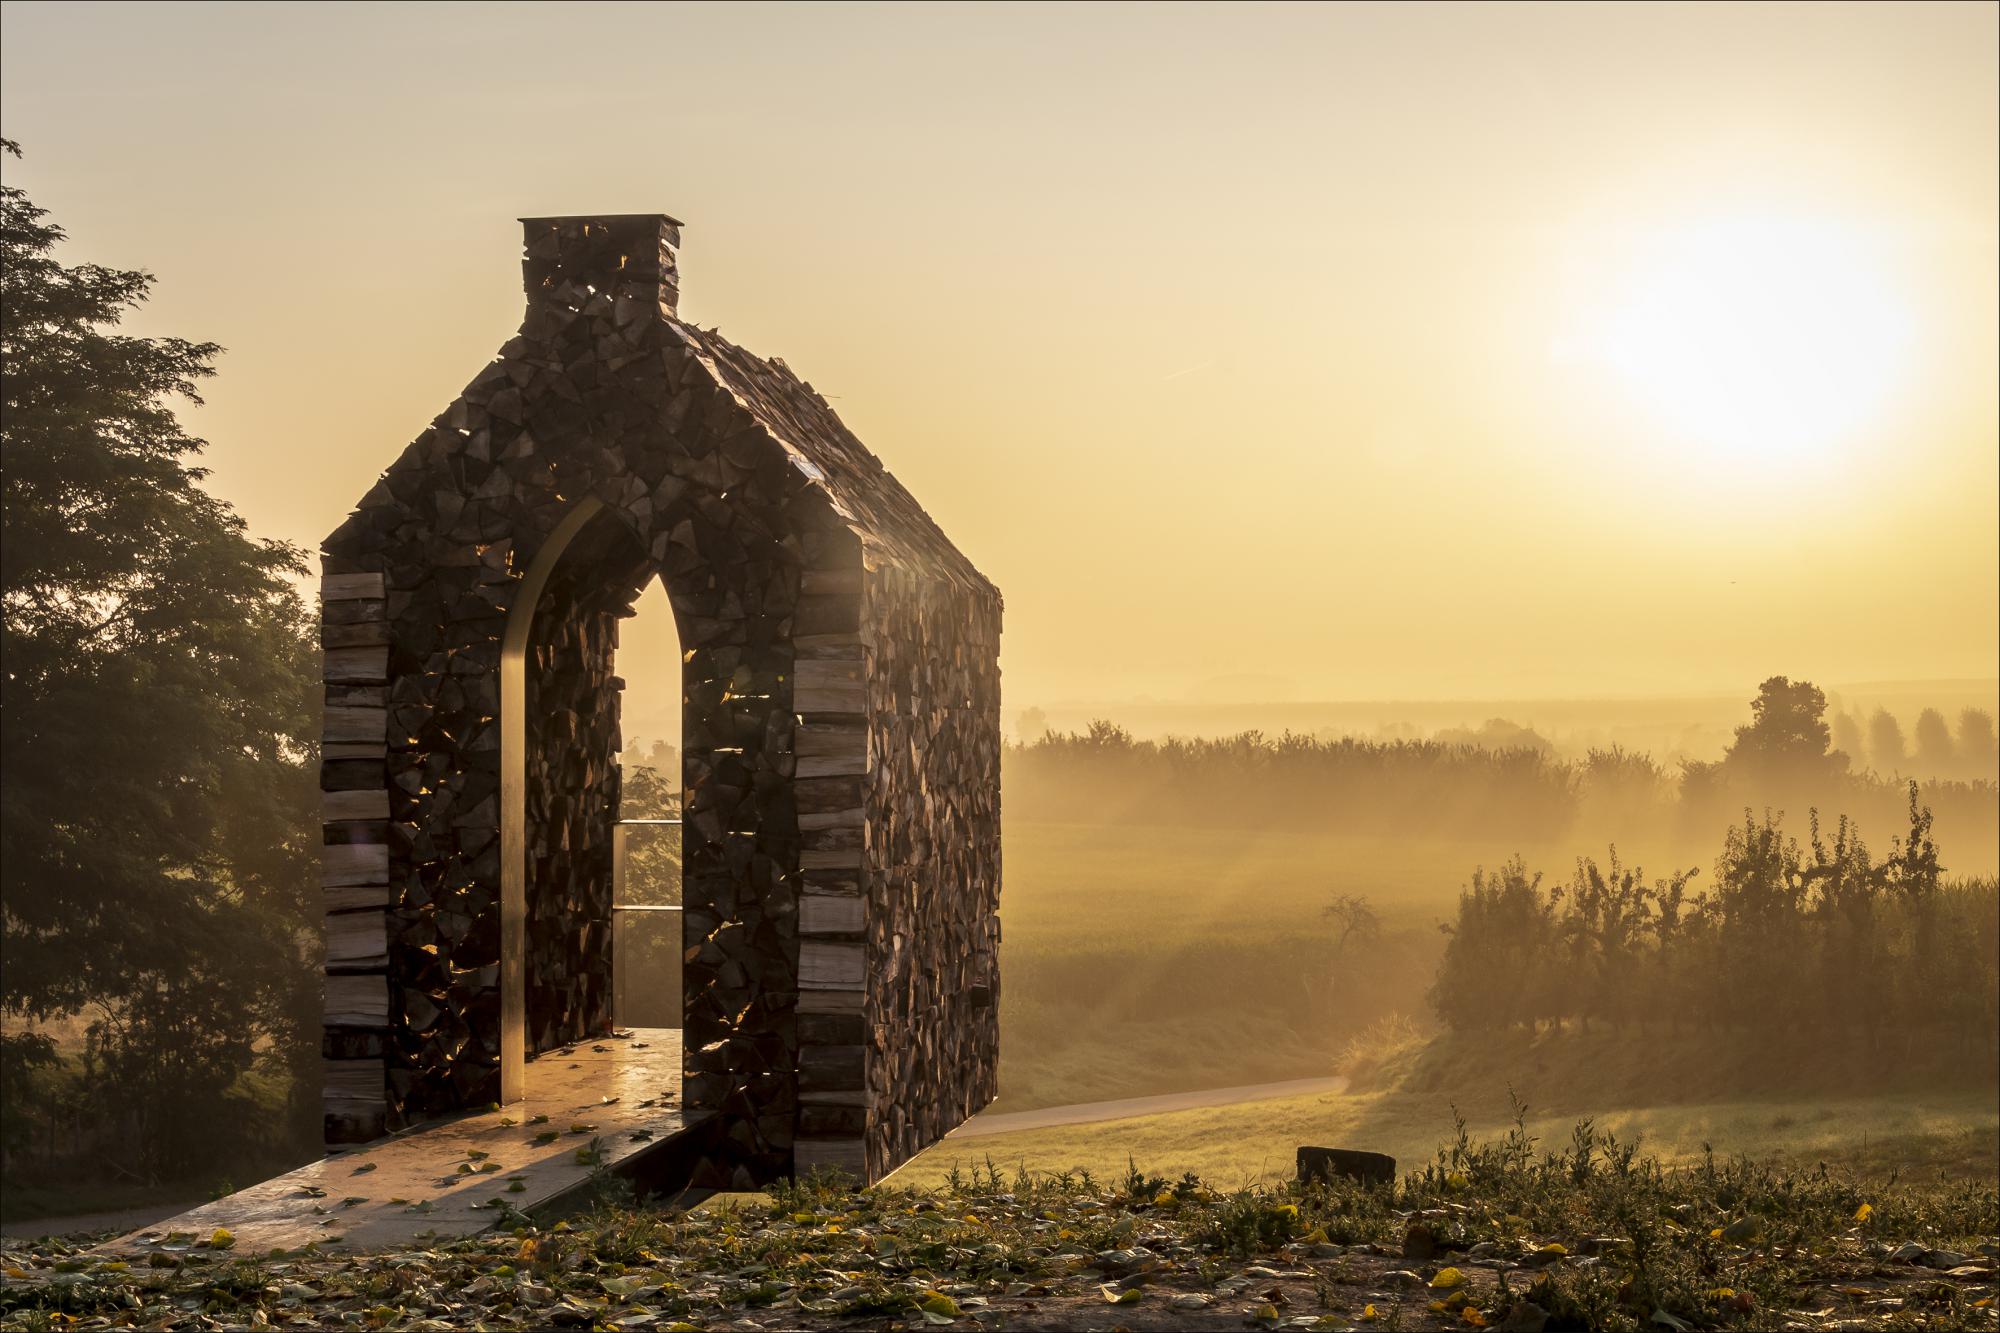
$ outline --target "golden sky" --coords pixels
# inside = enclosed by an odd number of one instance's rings
[[[150,268],[160,280],[141,330],[219,341],[229,350],[193,427],[211,441],[212,484],[260,533],[313,546],[518,323],[518,216],[663,210],[684,219],[683,312],[809,378],[1007,595],[1007,704],[1252,692],[1330,699],[1743,692],[1774,671],[1831,682],[2000,675],[1996,13],[1995,5],[1298,7],[5,6],[0,11],[0,121],[28,156],[6,170],[72,234],[68,258]]]

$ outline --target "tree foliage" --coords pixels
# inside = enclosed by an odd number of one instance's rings
[[[1582,859],[1569,882],[1546,889],[1518,858],[1495,874],[1477,873],[1461,897],[1430,999],[1446,1026],[1465,1031],[1604,1021],[1618,1027],[1655,1020],[1767,1034],[1846,1034],[1878,1039],[1891,1031],[1990,1053],[2000,1039],[2000,1014],[1993,1005],[2000,972],[1993,880],[1954,884],[1944,881],[1928,811],[1908,786],[1908,829],[1880,862],[1872,858],[1857,829],[1843,817],[1828,838],[1814,815],[1805,845],[1786,835],[1778,818],[1750,816],[1729,831],[1709,889],[1692,893],[1692,870],[1649,882],[1612,855],[1606,867]]]
[[[1727,753],[1726,765],[1750,778],[1779,782],[1821,778],[1843,766],[1837,752],[1831,750],[1831,729],[1825,720],[1826,700],[1822,690],[1808,681],[1792,681],[1783,675],[1765,679],[1751,704],[1752,722],[1736,729],[1734,742]]]
[[[316,669],[306,610],[290,580],[305,571],[297,549],[249,538],[240,517],[202,488],[201,447],[174,413],[213,372],[216,345],[121,333],[118,324],[149,296],[149,274],[59,260],[63,231],[16,186],[0,187],[0,454],[4,454],[4,553],[0,558],[6,653],[0,700],[6,782],[0,794],[0,920],[4,920],[4,1008],[31,1023],[81,1014],[93,1023],[86,1057],[107,1098],[122,1097],[134,1148],[149,1172],[186,1167],[211,1139],[215,1104],[257,1061],[260,1041],[287,1055],[300,1048],[311,1013],[311,815]]]

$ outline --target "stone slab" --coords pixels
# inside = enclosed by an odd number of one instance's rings
[[[672,1029],[633,1029],[626,1038],[609,1037],[541,1055],[528,1065],[524,1101],[504,1107],[440,1120],[329,1157],[103,1244],[97,1252],[124,1255],[183,1250],[208,1243],[218,1228],[232,1233],[231,1253],[253,1255],[317,1244],[354,1252],[403,1246],[427,1234],[442,1237],[470,1236],[502,1221],[506,1207],[528,1213],[585,1184],[596,1166],[577,1159],[595,1143],[599,1166],[614,1170],[671,1143],[701,1120],[681,1109],[681,1033]]]

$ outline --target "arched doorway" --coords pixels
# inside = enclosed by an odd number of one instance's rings
[[[672,885],[672,907],[657,921],[620,922],[626,844],[633,833],[621,822],[622,680],[616,673],[620,628],[645,588],[660,581],[654,564],[627,526],[595,499],[585,498],[556,526],[530,566],[508,620],[502,653],[501,802],[501,1102],[517,1101],[523,1093],[523,1064],[535,1055],[609,1033],[619,1017],[619,945],[638,936],[654,947],[628,949],[632,963],[678,961],[679,939],[668,950],[655,938],[666,925],[678,936],[681,921],[679,884]],[[671,824],[647,822],[640,836],[680,825],[676,814]],[[681,1027],[679,995],[669,1021],[657,1026]],[[657,984],[649,1017],[661,1018]]]

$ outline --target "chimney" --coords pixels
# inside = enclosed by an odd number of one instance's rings
[[[658,304],[666,315],[676,314],[678,285],[675,251],[679,243],[679,221],[663,214],[521,218],[524,229],[524,282],[530,307],[551,300],[573,309],[580,305],[587,289]]]

